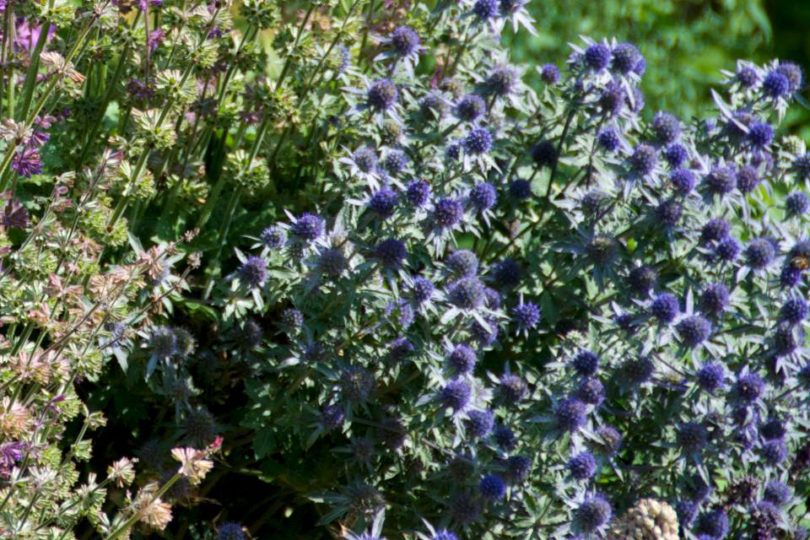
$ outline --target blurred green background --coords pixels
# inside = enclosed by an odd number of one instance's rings
[[[810,68],[810,0],[530,0],[528,7],[535,20],[538,35],[533,37],[524,31],[505,38],[511,41],[515,59],[537,65],[548,62],[562,64],[569,52],[568,43],[577,42],[582,34],[595,38],[615,36],[618,40],[636,43],[645,55],[648,67],[643,84],[649,111],[664,109],[677,113],[685,119],[711,108],[709,88],[722,80],[721,69],[733,70],[737,59],[750,59],[760,63],[775,58],[791,60],[802,66],[806,74]],[[810,140],[810,110],[798,104],[789,113],[784,127]],[[809,97],[806,88],[802,96]]]

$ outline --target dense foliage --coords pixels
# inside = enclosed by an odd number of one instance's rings
[[[810,455],[810,362],[807,358],[810,154],[801,140],[778,129],[790,105],[800,99],[806,81],[801,67],[788,61],[731,64],[704,118],[685,120],[646,105],[641,82],[663,49],[584,37],[553,63],[515,63],[502,36],[532,34],[540,27],[523,0],[408,1],[322,0],[299,10],[285,2],[246,1],[242,5],[146,0],[139,2],[4,4],[0,189],[3,193],[0,371],[0,535],[24,538],[159,537],[174,538],[523,538],[807,538]]]

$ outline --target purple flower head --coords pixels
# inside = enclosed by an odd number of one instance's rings
[[[694,173],[687,169],[675,169],[670,174],[669,178],[676,192],[682,195],[685,195],[691,192],[694,188],[696,184],[696,179]]]
[[[620,43],[613,48],[612,55],[612,64],[611,68],[615,71],[621,74],[626,75],[636,70],[640,62],[643,62],[643,57],[635,45],[628,43]]]
[[[650,380],[654,372],[654,366],[652,361],[646,356],[642,356],[627,360],[622,365],[621,374],[624,380],[630,383],[630,385],[635,386],[642,384]]]
[[[791,488],[782,482],[777,480],[772,480],[765,485],[763,499],[778,506],[782,506],[788,503],[792,497],[792,492]]]
[[[433,218],[436,225],[442,228],[451,228],[460,223],[463,218],[464,210],[462,202],[454,198],[443,198],[436,203],[433,214]]]
[[[528,387],[525,381],[518,376],[513,374],[505,374],[500,377],[498,389],[498,394],[504,403],[509,404],[516,404],[524,398],[528,392]]]
[[[286,241],[286,232],[281,227],[275,226],[270,226],[263,230],[260,236],[260,240],[265,247],[272,250],[278,249],[282,247]]]
[[[477,211],[482,212],[491,209],[497,202],[497,192],[495,187],[491,184],[487,182],[482,182],[474,186],[469,195],[470,202]]]
[[[460,120],[467,122],[471,122],[476,120],[485,114],[487,109],[485,101],[481,96],[474,94],[468,94],[461,98],[456,104],[454,108],[454,115]]]
[[[790,217],[795,217],[805,215],[810,209],[810,199],[804,192],[796,191],[790,194],[789,194],[785,201],[786,214]]]
[[[475,276],[478,272],[479,262],[477,256],[472,251],[465,249],[460,249],[455,251],[446,258],[445,264],[450,273],[454,278],[471,277]]]
[[[787,459],[788,455],[788,449],[783,439],[773,439],[765,442],[762,446],[760,450],[762,457],[767,464],[772,465],[779,465]]]
[[[374,251],[374,255],[385,268],[394,270],[399,269],[408,254],[405,244],[400,240],[393,238],[388,238],[377,244]]]
[[[577,480],[587,480],[593,477],[596,473],[597,465],[595,458],[590,452],[583,451],[570,458],[566,465],[567,469],[573,478]]]
[[[427,203],[430,196],[430,184],[423,180],[413,180],[408,185],[406,189],[406,198],[411,205],[416,208],[421,208]]]
[[[592,377],[584,377],[580,382],[575,391],[574,396],[586,404],[597,406],[601,404],[605,398],[605,390],[604,386],[598,378]]]
[[[653,316],[660,322],[666,324],[671,323],[676,318],[680,311],[677,298],[673,295],[669,293],[661,293],[653,299],[650,309]]]
[[[490,410],[486,410],[482,411],[478,410],[473,410],[468,413],[468,418],[467,425],[469,434],[473,437],[478,438],[482,438],[488,435],[492,431],[494,424],[494,413]]]
[[[498,288],[503,289],[513,288],[520,284],[523,273],[521,266],[513,259],[507,258],[495,264],[492,270],[493,281]]]
[[[378,157],[375,151],[369,147],[359,147],[352,155],[352,159],[356,166],[364,173],[370,173],[376,170],[378,163]]]
[[[519,79],[519,74],[513,67],[503,66],[496,66],[489,74],[484,84],[484,90],[488,95],[503,96],[507,96],[513,92]]]
[[[612,516],[612,509],[610,504],[606,498],[600,494],[596,494],[587,498],[574,510],[573,517],[573,527],[576,531],[588,534],[596,531],[609,522]]]
[[[705,391],[711,394],[721,388],[724,384],[725,374],[725,370],[722,364],[714,362],[706,362],[696,374],[696,378],[698,386]]]
[[[745,249],[745,254],[746,264],[754,270],[761,270],[768,266],[775,258],[775,251],[773,243],[768,238],[759,238],[751,241]]]
[[[753,88],[759,81],[759,76],[756,70],[750,66],[743,66],[738,69],[735,76],[738,83],[744,88]]]
[[[769,72],[765,77],[762,84],[763,91],[766,96],[775,99],[785,97],[790,91],[790,83],[786,76],[778,71],[774,70]]]
[[[702,513],[698,518],[693,531],[698,534],[702,534],[706,535],[713,540],[722,540],[728,534],[729,528],[729,521],[725,511],[721,509]]]
[[[781,307],[779,316],[782,321],[793,326],[799,324],[806,319],[810,311],[810,307],[804,299],[800,297],[795,297],[787,300]]]
[[[487,20],[498,16],[499,12],[498,0],[476,0],[472,8],[472,12],[479,20]]]
[[[654,116],[650,127],[653,133],[654,138],[656,142],[662,145],[667,145],[676,141],[679,137],[681,133],[681,125],[679,120],[673,115],[664,111],[660,111]]]
[[[533,162],[540,168],[545,168],[543,167],[553,168],[558,158],[558,153],[556,145],[551,140],[541,140],[532,146],[530,152]]]
[[[578,399],[574,398],[568,398],[556,404],[554,412],[558,427],[565,431],[573,432],[578,430],[585,425],[587,418],[587,407],[585,403]]]
[[[503,498],[506,492],[506,483],[501,476],[494,474],[488,474],[482,478],[479,484],[479,491],[484,499],[492,501],[495,501]]]
[[[764,440],[780,439],[784,438],[787,433],[787,427],[784,422],[777,418],[772,418],[759,426],[759,433]]]
[[[324,276],[331,278],[339,278],[348,267],[348,262],[345,256],[341,250],[337,248],[329,248],[322,251],[317,260],[317,270]]]
[[[708,434],[706,428],[701,424],[694,422],[688,422],[683,424],[677,429],[676,436],[676,440],[679,447],[686,453],[698,453],[705,447],[708,441]]]
[[[412,300],[417,304],[422,304],[431,299],[435,290],[435,287],[431,281],[418,275],[413,281],[410,292]]]
[[[403,171],[408,163],[408,157],[402,151],[391,151],[385,159],[384,164],[385,170],[392,175],[396,175]]]
[[[330,431],[339,427],[342,425],[345,419],[345,413],[342,407],[333,404],[325,407],[321,410],[320,422],[325,431]]]
[[[401,57],[407,57],[415,54],[420,50],[421,42],[419,36],[414,29],[408,26],[399,26],[392,31],[389,36],[390,43],[395,53]]]
[[[472,392],[468,383],[461,379],[454,379],[447,383],[442,389],[439,394],[439,401],[446,407],[451,408],[457,411],[463,410],[470,401]]]
[[[688,159],[689,155],[687,150],[681,143],[674,143],[666,147],[663,152],[664,158],[669,165],[674,168],[679,167]]]
[[[556,65],[552,64],[544,64],[540,69],[540,75],[541,79],[545,84],[550,85],[554,85],[558,83],[560,79],[560,73],[559,69]]]
[[[459,308],[469,310],[481,308],[485,302],[486,298],[483,284],[476,277],[463,278],[452,284],[448,293],[448,298],[452,304]]]
[[[492,135],[488,129],[481,127],[476,127],[469,131],[462,141],[463,146],[465,151],[472,155],[479,155],[487,153],[491,150],[493,143],[493,139]]]
[[[607,68],[611,61],[612,55],[610,48],[606,45],[601,43],[595,43],[587,48],[584,53],[584,61],[587,66],[594,71],[601,71]]]
[[[459,540],[458,536],[454,533],[445,529],[437,530],[431,539],[432,540]]]
[[[619,451],[623,443],[623,437],[619,431],[614,427],[610,425],[603,425],[596,430],[596,434],[599,440],[597,447],[599,451],[608,456],[615,456]]]
[[[240,523],[232,522],[226,522],[221,525],[217,531],[217,540],[244,540],[247,539],[242,526]],[[141,0],[144,4],[143,0]]]
[[[526,200],[532,196],[532,190],[531,183],[527,180],[518,178],[511,181],[508,187],[509,195],[513,198],[519,201]]]
[[[801,67],[795,63],[791,62],[780,61],[779,65],[776,69],[776,71],[784,76],[788,82],[788,90],[791,94],[795,93],[801,89],[803,85],[803,80],[804,76]]]
[[[370,210],[376,214],[381,218],[386,219],[390,217],[394,214],[399,198],[397,193],[388,187],[383,187],[374,193],[371,197],[368,204]]]
[[[731,192],[737,187],[737,177],[733,168],[729,166],[715,166],[706,176],[703,181],[709,194],[713,195],[722,196]]]
[[[765,382],[758,374],[750,372],[743,375],[739,376],[735,384],[734,389],[735,395],[742,401],[749,404],[754,402],[763,394],[765,387]]]
[[[309,242],[317,239],[323,235],[325,223],[322,217],[309,213],[304,213],[294,221],[290,229],[293,236],[300,241]]]
[[[539,322],[541,317],[539,308],[535,303],[527,302],[515,306],[512,311],[512,319],[515,323],[519,332],[527,331],[536,327]]]
[[[742,249],[738,241],[729,236],[727,236],[719,241],[715,249],[715,253],[719,258],[721,260],[727,262],[731,262],[736,259]]]
[[[11,163],[11,168],[18,174],[23,177],[27,178],[41,173],[43,169],[40,154],[36,148],[26,147],[15,153]]]
[[[607,127],[609,128],[604,128],[597,134],[597,144],[603,149],[608,152],[615,152],[620,147],[621,141],[619,136],[615,129]]]
[[[14,48],[18,51],[22,51],[29,54],[33,51],[39,39],[42,32],[42,25],[32,25],[28,19],[19,16],[15,25],[14,40]],[[50,43],[56,31],[56,25],[49,25],[45,44]]]
[[[631,170],[636,174],[640,176],[648,176],[654,169],[658,162],[657,150],[653,146],[642,143],[635,148],[629,159],[629,165]]]
[[[615,81],[611,81],[602,89],[598,103],[601,109],[609,116],[617,116],[623,109],[625,105],[627,96],[624,87]]]
[[[655,209],[654,216],[657,222],[662,226],[664,230],[669,230],[677,224],[683,213],[683,205],[677,200],[673,198],[662,201]]]
[[[701,241],[704,243],[719,241],[728,236],[730,232],[730,227],[729,223],[721,218],[714,218],[705,223],[701,230]]]
[[[680,321],[676,326],[676,330],[682,342],[686,347],[693,348],[707,340],[711,333],[712,327],[711,322],[700,315],[691,315]]]
[[[758,148],[763,148],[769,145],[773,141],[774,133],[773,128],[767,123],[758,121],[751,124],[748,131],[747,138],[751,145]]]
[[[249,256],[238,269],[238,275],[241,282],[248,287],[253,288],[261,287],[267,279],[267,263],[263,258],[256,256]]]
[[[370,84],[366,97],[366,102],[369,108],[376,111],[385,111],[391,109],[397,101],[398,97],[398,91],[396,86],[390,79],[380,79]]]
[[[571,364],[575,371],[582,376],[590,376],[596,373],[599,367],[599,363],[600,361],[598,355],[588,350],[581,350],[572,359]]]

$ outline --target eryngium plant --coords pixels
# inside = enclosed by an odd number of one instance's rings
[[[214,295],[239,346],[219,344],[251,361],[245,384],[253,406],[244,424],[256,430],[252,446],[259,457],[283,462],[267,467],[266,477],[323,505],[322,525],[337,522],[359,539],[404,534],[432,538],[619,538],[646,511],[660,517],[661,534],[672,535],[674,510],[682,537],[801,537],[810,450],[806,443],[809,388],[805,335],[810,240],[805,233],[810,157],[801,141],[778,134],[777,123],[804,83],[800,67],[780,60],[763,66],[741,62],[714,97],[718,111],[705,120],[684,121],[664,111],[646,113],[638,85],[647,65],[634,44],[587,40],[574,47],[566,66],[512,66],[497,40],[504,24],[531,25],[522,2],[477,0],[413,11],[373,39],[375,50],[370,56],[363,42],[346,41],[343,98],[343,156],[323,165],[333,171],[309,206],[258,232]],[[539,69],[545,86],[533,90],[520,82],[526,69]],[[420,69],[428,57],[436,65],[433,73]]]

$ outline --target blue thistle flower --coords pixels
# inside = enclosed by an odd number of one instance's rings
[[[472,12],[479,20],[487,20],[498,16],[499,11],[498,0],[476,0],[472,8]]]
[[[345,256],[341,250],[337,248],[329,248],[320,253],[317,263],[317,268],[322,274],[333,279],[341,276],[348,267],[348,262]]]
[[[741,193],[746,194],[753,192],[760,183],[760,178],[756,169],[750,165],[746,165],[739,168],[737,172],[737,187]]]
[[[374,255],[385,268],[394,270],[399,269],[408,254],[405,244],[400,240],[393,238],[388,238],[378,243],[374,251]]]
[[[472,391],[468,383],[461,379],[454,379],[447,383],[442,389],[439,394],[439,401],[446,407],[451,408],[457,411],[463,410],[469,402],[471,398]]]
[[[728,534],[729,528],[729,520],[724,510],[720,509],[716,509],[708,512],[701,513],[697,520],[693,531],[698,534],[704,534],[713,540],[722,540]]]
[[[769,145],[773,141],[774,133],[773,128],[768,123],[759,121],[751,124],[748,131],[747,138],[751,145],[758,148],[763,148]]]
[[[753,88],[759,81],[759,76],[756,70],[749,66],[743,66],[736,71],[735,78],[742,88]]]
[[[660,322],[666,324],[671,323],[676,318],[680,311],[678,301],[676,297],[669,293],[661,293],[654,298],[651,304],[651,314]]]
[[[708,283],[705,287],[699,299],[698,304],[701,311],[710,316],[719,316],[725,311],[728,305],[730,294],[728,289],[723,283]]]
[[[497,192],[495,187],[491,183],[483,182],[475,185],[471,191],[469,198],[473,206],[477,211],[482,212],[491,209],[497,202]]]
[[[522,269],[516,261],[507,257],[494,265],[492,272],[493,280],[497,287],[502,289],[513,288],[520,284],[523,273]]]
[[[262,286],[265,282],[267,278],[267,262],[262,258],[258,256],[249,256],[238,269],[239,280],[246,286],[250,288],[257,288]]]
[[[373,375],[367,370],[358,366],[349,366],[342,371],[340,382],[342,391],[348,400],[353,402],[362,403],[368,401],[376,386],[376,381]]]
[[[504,450],[510,451],[517,447],[517,437],[511,429],[502,425],[495,426],[493,433],[493,437],[497,445]]]
[[[397,362],[405,360],[415,349],[413,344],[405,336],[400,336],[393,341],[389,346],[389,357],[392,361]]]
[[[634,173],[640,176],[647,176],[653,171],[658,162],[657,150],[652,146],[641,142],[634,150],[628,161],[631,169]]]
[[[303,314],[300,310],[293,308],[288,308],[283,310],[279,317],[281,324],[281,326],[289,330],[294,331],[298,330],[304,325],[304,318]]]
[[[467,413],[468,419],[467,424],[469,434],[473,437],[478,438],[482,438],[488,435],[492,431],[494,424],[494,413],[490,410],[474,410]]]
[[[503,97],[511,94],[514,90],[519,78],[518,72],[514,69],[508,66],[496,66],[489,74],[484,84],[484,89],[487,94]]]
[[[485,290],[486,300],[485,305],[489,308],[493,310],[501,309],[500,308],[502,304],[502,300],[501,296],[499,292],[491,288],[487,287]]]
[[[673,168],[681,167],[688,158],[688,151],[681,143],[674,143],[666,147],[663,152],[664,160]]]
[[[801,270],[793,267],[787,264],[782,270],[780,274],[780,285],[785,288],[789,288],[797,286],[801,281],[803,275]]]
[[[299,241],[310,242],[317,239],[323,235],[325,223],[322,217],[309,213],[304,213],[294,221],[290,229],[292,233]]]
[[[634,71],[638,66],[639,62],[643,62],[643,58],[637,47],[629,43],[620,43],[613,48],[612,55],[612,69],[621,74],[626,75]]]
[[[541,79],[545,84],[550,85],[555,85],[559,82],[560,78],[560,72],[557,66],[553,64],[546,64],[540,67],[540,75]]]
[[[541,140],[533,145],[530,151],[531,157],[535,164],[540,168],[546,167],[551,168],[556,164],[558,157],[558,153],[557,148],[553,142],[549,140]]]
[[[512,311],[512,319],[516,324],[518,332],[524,332],[535,328],[539,322],[541,317],[539,308],[536,304],[529,302],[525,302],[514,307]]]
[[[799,180],[807,180],[810,176],[810,151],[804,154],[795,158],[792,164],[792,169],[797,176]]]
[[[631,386],[637,386],[650,380],[654,372],[654,364],[647,356],[641,356],[640,357],[628,360],[623,363],[621,371],[622,379],[630,383]]]
[[[654,138],[656,142],[662,145],[666,145],[675,142],[679,137],[681,133],[681,125],[679,120],[673,115],[664,111],[659,111],[653,118],[650,126],[653,133]]]
[[[498,388],[498,394],[504,403],[512,405],[517,403],[525,397],[528,392],[528,387],[525,381],[518,376],[513,374],[505,374],[501,376]]]
[[[448,363],[457,374],[464,374],[472,372],[477,361],[477,356],[474,350],[468,346],[463,344],[454,346],[454,348],[448,356]]]
[[[149,347],[155,357],[165,359],[169,358],[178,353],[178,345],[177,334],[172,328],[163,326],[154,329],[151,334],[149,341]]]
[[[454,111],[455,116],[460,120],[467,122],[471,122],[476,120],[485,114],[487,108],[485,102],[481,96],[474,94],[468,94],[461,98],[455,106]]]
[[[375,151],[369,147],[359,147],[352,155],[352,160],[357,167],[364,173],[369,173],[373,172],[377,169],[378,161],[378,157]]]
[[[435,290],[433,283],[429,280],[418,275],[413,281],[410,291],[411,299],[417,304],[422,304],[430,300]]]
[[[487,153],[491,150],[493,143],[493,139],[492,135],[488,129],[481,127],[476,127],[469,131],[462,141],[463,148],[468,154],[475,155],[479,155]]]
[[[400,151],[392,151],[386,156],[384,163],[384,167],[387,172],[392,175],[396,175],[403,171],[407,165],[409,160],[405,153]]]
[[[681,500],[676,503],[675,509],[679,524],[685,529],[689,527],[693,522],[697,514],[699,508],[697,503],[689,500]]]
[[[612,516],[612,509],[610,504],[606,498],[600,494],[596,494],[587,498],[574,510],[573,517],[573,526],[576,531],[586,533],[592,533],[608,523]]]
[[[532,196],[532,190],[531,183],[527,180],[518,178],[511,181],[508,187],[509,195],[513,198],[519,201],[526,200]]]
[[[384,219],[390,218],[394,214],[399,198],[398,194],[388,187],[382,187],[371,196],[368,205],[371,211],[372,211],[380,217]]]
[[[714,362],[706,362],[696,374],[697,383],[700,388],[709,393],[712,394],[724,385],[725,375],[725,370],[722,364]]]
[[[790,93],[790,83],[786,76],[778,71],[774,70],[767,73],[762,84],[762,88],[765,95],[773,99],[784,97]]]
[[[572,359],[571,364],[575,371],[582,376],[590,376],[596,373],[599,367],[600,360],[598,355],[588,350],[581,350]]]
[[[615,81],[610,81],[602,90],[599,97],[598,103],[601,109],[609,116],[617,116],[624,108],[627,98],[625,90],[623,86]]]
[[[403,57],[408,57],[418,52],[421,45],[421,41],[419,36],[415,30],[409,26],[399,26],[392,31],[389,36],[390,44],[398,56]]]
[[[722,261],[731,262],[735,260],[741,251],[741,247],[738,241],[729,236],[727,236],[719,241],[715,249],[715,253]]]
[[[484,499],[494,501],[501,499],[505,496],[506,490],[506,484],[502,477],[495,474],[489,474],[484,476],[479,483],[479,491]]]
[[[693,315],[685,318],[676,325],[676,329],[680,338],[686,347],[693,348],[701,344],[710,336],[712,327],[710,321],[699,315]]]
[[[760,452],[765,462],[770,465],[779,465],[787,459],[788,453],[788,449],[783,439],[773,439],[765,442],[762,446]]]
[[[226,522],[221,525],[217,531],[217,540],[245,540],[246,538],[241,524],[234,522]]]
[[[777,480],[771,480],[765,485],[763,499],[778,506],[783,506],[789,502],[792,497],[792,493],[791,488],[782,482]]]
[[[479,262],[477,256],[472,251],[465,249],[461,249],[455,251],[445,259],[445,264],[453,277],[457,278],[468,277],[472,277],[477,274]]]
[[[386,111],[390,109],[396,104],[399,94],[396,85],[389,79],[380,79],[371,83],[366,95],[366,100],[368,107],[375,111]]]
[[[340,427],[343,423],[345,419],[345,413],[342,407],[334,404],[326,406],[322,409],[320,417],[320,423],[325,431],[330,431]]]
[[[496,320],[491,318],[486,320],[488,328],[484,327],[479,321],[475,320],[470,326],[469,331],[473,339],[478,343],[479,347],[488,347],[492,345],[497,341],[499,330]]]
[[[730,224],[721,218],[712,218],[701,228],[701,241],[704,243],[719,241],[727,237],[730,232]]]
[[[779,316],[780,320],[790,325],[795,325],[799,324],[807,318],[810,308],[805,300],[799,297],[795,297],[787,300],[781,307]]]
[[[686,453],[696,453],[701,451],[706,445],[708,441],[708,434],[706,428],[701,424],[693,422],[688,422],[681,425],[678,429],[676,435],[676,440],[679,447]]]
[[[787,433],[787,428],[784,422],[783,422],[777,418],[772,418],[759,426],[759,433],[764,440],[780,439],[784,438]]]
[[[785,202],[786,213],[788,217],[795,217],[805,215],[810,209],[810,198],[803,192],[797,191],[788,195]]]
[[[450,198],[443,198],[436,203],[433,214],[434,223],[442,228],[451,228],[460,223],[463,218],[464,211],[462,203],[458,199]]]
[[[694,188],[696,184],[696,178],[692,171],[685,169],[675,169],[670,174],[669,178],[676,192],[682,195],[689,194]]]
[[[755,270],[761,270],[768,266],[775,258],[775,251],[773,243],[769,239],[763,238],[759,238],[751,241],[746,248],[745,253],[746,262],[748,266]]]
[[[599,442],[596,445],[596,449],[607,456],[615,456],[619,451],[623,443],[623,437],[619,431],[614,426],[608,425],[602,425],[595,431]]]
[[[784,76],[788,82],[788,92],[791,94],[795,93],[803,87],[803,75],[802,68],[798,65],[792,62],[788,62],[780,61],[776,69],[776,71]]]
[[[682,204],[677,199],[668,199],[661,202],[655,209],[655,217],[659,224],[666,230],[670,229],[676,225],[682,216],[683,210]]]
[[[594,71],[601,71],[608,67],[611,61],[612,55],[610,48],[606,45],[601,43],[595,43],[587,48],[584,53],[584,61],[587,66]]]
[[[429,199],[431,190],[430,184],[423,180],[417,180],[410,181],[406,188],[406,198],[413,207],[418,208],[425,206]]]
[[[514,485],[522,483],[526,481],[531,471],[532,463],[531,459],[529,457],[521,455],[515,455],[508,458],[506,463],[507,469],[506,474],[506,478],[509,483]]]
[[[554,412],[558,427],[565,431],[574,432],[583,427],[587,419],[587,407],[585,403],[576,398],[566,398],[555,406]]]
[[[286,233],[281,227],[275,226],[270,226],[263,230],[260,236],[260,240],[263,245],[269,249],[279,249],[286,243]]]
[[[729,166],[716,166],[707,174],[703,181],[709,194],[713,195],[722,196],[732,192],[737,187],[737,177],[733,168]]]
[[[738,377],[734,387],[735,394],[739,399],[745,403],[750,404],[756,401],[763,394],[765,387],[765,383],[759,375],[753,372],[749,372]]]
[[[577,480],[589,480],[595,475],[597,467],[596,460],[591,452],[583,451],[570,458],[566,465],[566,467],[572,477]]]
[[[452,304],[462,309],[475,309],[479,308],[484,304],[486,297],[483,284],[476,278],[471,277],[460,279],[451,285],[448,295],[448,298]]]
[[[617,151],[621,144],[620,137],[614,128],[609,127],[601,129],[597,136],[597,144],[604,150],[611,153]]]
[[[458,536],[452,532],[445,529],[437,530],[431,539],[432,540],[459,540]]]
[[[599,379],[592,377],[584,377],[580,382],[575,391],[574,396],[586,404],[597,406],[601,404],[605,398],[605,391],[604,386]]]

